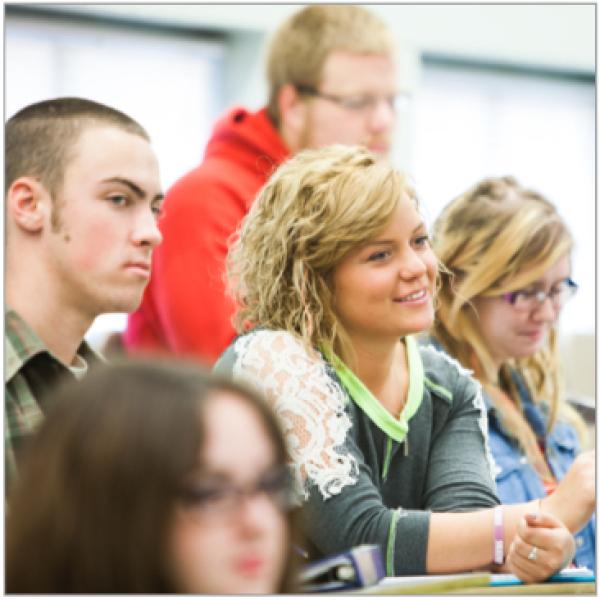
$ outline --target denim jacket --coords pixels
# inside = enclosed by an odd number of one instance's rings
[[[507,504],[525,502],[546,496],[545,490],[541,479],[516,442],[503,427],[489,397],[484,393],[484,398],[488,412],[489,438],[490,448],[496,463],[496,474],[497,494],[501,501]],[[522,379],[517,373],[513,373],[514,380],[518,388],[525,416],[536,435],[545,439],[546,451],[546,459],[556,479],[561,481],[579,452],[579,445],[574,429],[565,422],[557,422],[549,433],[545,434],[548,415],[548,406],[544,404],[534,404]],[[595,515],[586,526],[575,534],[576,548],[575,562],[579,567],[586,567],[595,571]]]

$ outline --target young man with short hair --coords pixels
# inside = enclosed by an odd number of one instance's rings
[[[5,130],[5,218],[6,222],[5,325],[5,464],[7,489],[14,476],[23,440],[35,430],[47,411],[46,393],[65,377],[82,377],[97,357],[82,339],[97,315],[108,312],[130,312],[138,306],[150,275],[152,252],[162,239],[156,221],[162,201],[158,164],[145,130],[130,117],[110,107],[81,98],[58,98],[27,106],[8,120]]]
[[[139,309],[130,315],[123,341],[130,352],[174,353],[194,356],[209,364],[215,361],[235,336],[231,320],[235,307],[225,291],[224,266],[229,238],[248,211],[258,191],[276,167],[288,157],[307,147],[318,147],[335,143],[364,145],[383,156],[388,155],[395,121],[394,103],[397,92],[393,38],[386,24],[368,10],[354,5],[311,5],[292,15],[275,33],[268,52],[267,71],[270,88],[268,106],[255,113],[239,108],[231,110],[216,125],[201,164],[177,182],[167,194],[165,216],[161,223],[164,242],[157,251],[151,280]]]

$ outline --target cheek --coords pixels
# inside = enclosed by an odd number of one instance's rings
[[[107,255],[113,253],[118,243],[114,225],[99,221],[90,224],[75,231],[64,233],[69,237],[64,241],[72,247],[77,267],[86,271],[93,271],[106,261]]]
[[[438,262],[436,257],[432,251],[430,251],[425,261],[428,279],[433,289],[438,275]]]
[[[219,574],[227,562],[228,548],[232,545],[225,535],[214,535],[206,528],[198,527],[193,524],[177,518],[172,529],[169,560],[170,569],[176,589],[185,593],[201,593],[212,587],[216,582],[212,580],[212,574]]]
[[[491,347],[505,344],[513,338],[515,330],[518,329],[519,323],[512,311],[492,310],[487,310],[481,315],[480,328],[483,337],[487,345]]]

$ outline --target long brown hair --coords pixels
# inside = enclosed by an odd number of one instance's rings
[[[169,519],[183,479],[197,464],[198,454],[203,442],[203,412],[209,396],[218,391],[230,391],[252,405],[260,415],[275,449],[277,463],[283,467],[287,458],[284,440],[275,417],[263,400],[252,391],[228,381],[207,376],[195,366],[144,361],[122,361],[111,366],[97,368],[82,381],[64,386],[55,395],[46,421],[25,450],[19,479],[10,497],[6,523],[6,592],[11,593],[177,593],[176,585],[167,575],[166,543]],[[288,560],[279,591],[290,591],[293,585],[291,577],[291,554],[288,548]]]

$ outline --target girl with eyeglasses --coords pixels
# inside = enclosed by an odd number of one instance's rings
[[[482,180],[449,204],[434,225],[433,246],[442,264],[436,319],[432,337],[465,367],[471,369],[483,386],[488,415],[490,446],[496,462],[496,483],[500,499],[507,504],[548,497],[569,470],[586,438],[586,427],[578,413],[564,401],[556,327],[562,307],[578,290],[571,277],[570,257],[573,243],[571,235],[553,205],[537,192],[523,188],[513,177]],[[595,522],[593,518],[576,536],[577,549],[576,564],[595,570]],[[594,455],[586,452],[580,460],[594,461]],[[584,485],[595,486],[593,475]]]
[[[19,480],[9,500],[6,527],[6,593],[156,594],[161,593],[214,594],[264,594],[293,591],[292,578],[290,491],[285,467],[287,454],[277,421],[261,398],[239,385],[207,377],[195,367],[148,362],[126,362],[96,369],[81,381],[63,388],[48,402],[48,418],[24,450]]]
[[[563,503],[578,486],[578,474],[568,480],[541,511],[535,502],[501,507],[495,494],[480,385],[443,352],[418,346],[414,335],[429,329],[433,323],[437,265],[415,192],[406,177],[362,147],[333,146],[300,152],[277,169],[260,192],[231,247],[227,262],[230,287],[239,308],[236,324],[240,335],[219,359],[216,369],[257,385],[280,418],[288,444],[296,488],[302,501],[302,527],[311,559],[365,543],[380,544],[388,576],[457,572],[476,569],[509,569],[527,581],[541,581],[570,559],[575,541],[563,522]],[[576,529],[593,511],[594,495],[589,493],[576,499],[579,512],[567,525]]]

